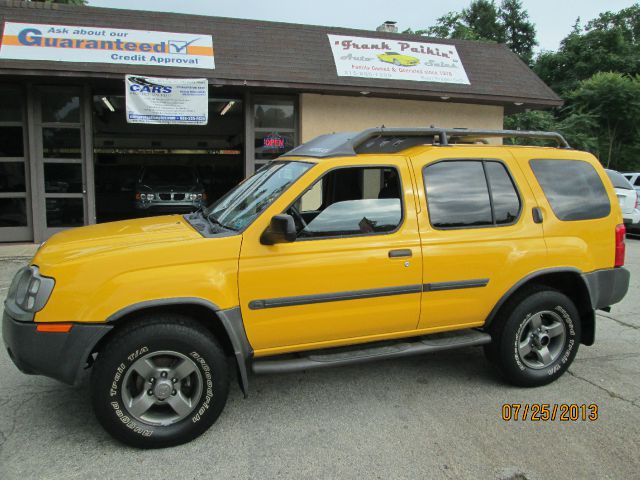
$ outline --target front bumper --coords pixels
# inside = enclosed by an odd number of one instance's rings
[[[135,209],[142,211],[153,211],[164,212],[174,211],[187,212],[196,210],[205,206],[204,202],[200,201],[155,201],[147,202],[137,201],[135,205]]]
[[[109,325],[74,324],[69,332],[43,332],[37,331],[37,322],[24,322],[16,320],[5,310],[3,316],[2,334],[5,346],[13,362],[23,373],[44,375],[68,384],[76,384],[82,371],[87,365],[87,361],[98,341],[113,327]]]

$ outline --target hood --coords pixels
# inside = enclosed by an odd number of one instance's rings
[[[88,256],[104,254],[123,249],[130,249],[138,247],[156,246],[160,244],[203,238],[181,216],[177,215],[163,216],[112,222],[66,230],[53,236],[42,245],[36,254],[32,263],[43,269],[49,266],[64,262],[78,260]]]
[[[136,186],[137,190],[140,191],[163,192],[173,192],[177,193],[188,192],[199,192],[205,190],[200,184],[186,183],[170,183],[172,184],[162,183],[155,184],[149,183],[143,183]]]

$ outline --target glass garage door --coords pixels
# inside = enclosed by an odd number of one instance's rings
[[[0,85],[0,242],[25,242],[33,240],[33,235],[29,186],[29,171],[27,159],[25,117],[25,98],[24,91],[19,86]]]
[[[52,86],[50,87],[38,87],[36,94],[36,129],[37,153],[36,164],[38,172],[40,190],[39,207],[40,226],[44,239],[65,228],[81,226],[87,223],[86,212],[86,176],[85,171],[84,124],[82,104],[82,88]]]

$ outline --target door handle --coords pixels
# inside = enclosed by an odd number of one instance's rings
[[[532,214],[534,222],[534,223],[539,224],[543,222],[543,218],[542,211],[539,207],[534,207],[532,210]]]
[[[388,253],[389,258],[394,258],[411,257],[412,255],[412,250],[410,249],[396,249],[394,250],[390,250]]]

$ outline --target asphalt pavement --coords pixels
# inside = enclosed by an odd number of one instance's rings
[[[538,389],[515,388],[504,383],[489,366],[479,348],[324,370],[252,378],[250,397],[245,400],[237,388],[233,388],[225,411],[209,431],[189,444],[164,450],[140,451],[116,443],[98,424],[90,407],[87,382],[73,388],[43,377],[23,375],[14,367],[4,348],[0,348],[0,479],[167,479],[222,478],[226,479],[315,478],[394,478],[545,479],[590,478],[637,478],[640,470],[640,262],[640,239],[627,239],[627,267],[633,271],[629,295],[609,313],[599,312],[595,346],[581,347],[572,366],[559,381]],[[595,421],[504,422],[501,415],[503,403],[597,404],[599,416]],[[4,299],[13,273],[27,261],[29,257],[0,257],[0,299]]]

